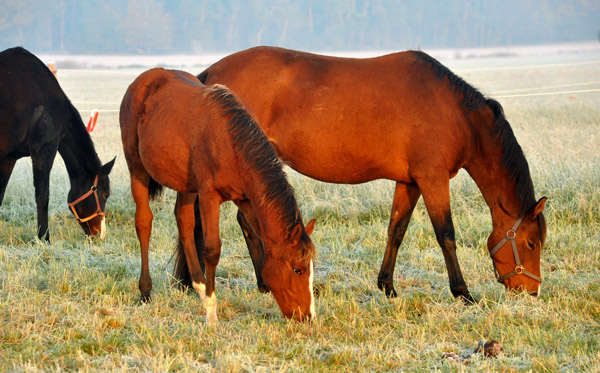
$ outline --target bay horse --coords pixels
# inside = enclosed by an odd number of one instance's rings
[[[141,249],[142,267],[139,282],[142,301],[149,301],[152,284],[148,264],[148,250],[153,216],[148,202],[166,186],[177,191],[175,214],[179,233],[183,245],[177,253],[179,260],[183,260],[191,270],[190,281],[204,302],[207,325],[217,323],[215,287],[215,274],[221,251],[221,241],[219,235],[219,211],[221,203],[231,200],[250,217],[253,230],[260,234],[264,243],[265,259],[262,276],[275,298],[285,317],[301,320],[315,315],[312,287],[314,246],[309,236],[313,230],[315,221],[311,220],[305,228],[291,187],[279,161],[265,135],[245,108],[228,89],[220,85],[208,87],[200,83],[195,76],[181,71],[156,68],[142,73],[128,88],[121,103],[120,120],[123,147],[130,174],[132,194],[136,205],[135,223]],[[201,221],[201,237],[198,243],[194,243],[194,200],[199,199],[199,217]],[[196,245],[203,247],[203,263],[199,262]]]
[[[396,180],[385,253],[377,281],[378,287],[391,297],[398,295],[392,283],[395,261],[415,205],[422,195],[447,267],[451,293],[469,302],[474,301],[463,278],[456,253],[455,231],[450,210],[449,180],[463,167],[477,184],[491,212],[493,227],[487,243],[493,261],[497,279],[509,289],[523,289],[532,294],[538,294],[541,282],[540,255],[546,238],[546,225],[542,211],[546,202],[546,196],[536,201],[528,164],[499,103],[486,97],[435,59],[421,51],[409,51],[362,59],[332,57],[273,47],[256,47],[224,57],[197,76],[205,84],[225,84],[252,108],[258,122],[282,160],[292,168],[307,176],[324,182],[354,184],[380,179]],[[260,238],[247,223],[250,218],[245,211],[239,211],[238,216],[255,265],[259,287],[263,284],[260,278],[261,250]]]
[[[110,193],[109,174],[114,164],[115,159],[102,166],[95,149],[94,145],[77,110],[71,103],[54,76],[47,66],[35,56],[20,46],[0,52],[0,164],[0,206],[2,203],[8,182],[17,160],[23,157],[31,156],[37,209],[37,229],[39,238],[49,240],[48,223],[48,210],[50,173],[57,151],[62,156],[68,173],[71,187],[67,197],[69,209],[73,213],[86,235],[91,236],[99,235],[102,239],[106,233],[105,222],[105,205]]]

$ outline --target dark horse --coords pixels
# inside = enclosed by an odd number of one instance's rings
[[[414,207],[422,195],[445,259],[452,295],[473,301],[463,278],[456,254],[455,232],[450,211],[449,181],[462,168],[466,169],[480,189],[491,211],[493,227],[488,243],[499,281],[510,289],[520,288],[537,295],[541,283],[540,254],[545,241],[546,227],[542,212],[547,198],[536,201],[528,164],[499,103],[483,95],[432,57],[420,51],[410,51],[364,59],[338,58],[270,47],[257,47],[227,56],[197,76],[205,84],[223,83],[252,108],[261,127],[284,162],[304,175],[326,182],[356,184],[378,179],[396,180],[385,254],[378,278],[378,286],[389,296],[395,296],[393,273],[397,252],[405,233]],[[260,239],[246,222],[254,218],[242,210],[238,215],[256,267],[260,267]]]
[[[57,150],[63,159],[69,176],[71,186],[68,196],[69,207],[88,236],[105,235],[105,204],[110,192],[109,174],[114,164],[114,159],[103,166],[97,155],[92,141],[78,112],[69,100],[48,68],[35,56],[22,48],[17,47],[0,52],[0,157],[0,204],[2,203],[7,185],[15,164],[19,158],[31,156],[38,218],[38,237],[49,239],[48,224],[49,180]]]
[[[312,288],[314,246],[309,236],[314,228],[314,219],[304,227],[292,188],[288,183],[282,167],[264,133],[230,91],[219,85],[208,87],[203,85],[192,75],[176,70],[152,69],[141,74],[129,87],[122,101],[120,112],[120,123],[124,151],[131,177],[131,189],[136,206],[135,221],[141,248],[142,266],[139,284],[143,302],[149,299],[152,286],[148,265],[148,250],[153,216],[148,201],[159,192],[163,185],[178,191],[175,214],[183,248],[177,255],[183,266],[191,268],[191,283],[203,300],[207,313],[206,320],[209,325],[217,322],[215,288],[215,272],[220,257],[221,243],[219,235],[219,211],[221,203],[231,200],[250,217],[253,230],[260,234],[264,243],[266,262],[262,271],[262,277],[273,294],[285,317],[301,320],[314,315],[314,302]],[[199,199],[201,222],[201,237],[197,245],[204,248],[203,259],[206,270],[206,278],[196,250],[194,239],[194,200]]]

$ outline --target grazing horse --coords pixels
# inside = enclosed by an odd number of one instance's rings
[[[99,234],[103,238],[106,232],[105,223],[105,205],[110,193],[109,174],[114,164],[114,159],[102,166],[94,147],[93,143],[78,112],[68,99],[50,70],[35,56],[23,48],[17,47],[0,52],[0,158],[0,204],[2,203],[7,185],[15,164],[19,158],[30,156],[32,163],[38,224],[38,237],[49,240],[48,225],[48,210],[50,173],[57,151],[63,159],[69,176],[71,186],[68,196],[69,207],[86,234],[92,236]]]
[[[314,228],[314,219],[304,226],[292,189],[268,140],[245,108],[228,89],[219,85],[208,87],[201,84],[193,75],[177,70],[152,69],[141,74],[129,87],[121,103],[120,122],[124,151],[131,177],[131,189],[136,206],[135,225],[141,248],[142,266],[139,285],[143,301],[149,300],[152,286],[148,265],[148,250],[153,216],[149,204],[149,199],[156,195],[164,185],[178,192],[175,213],[179,233],[183,244],[177,252],[177,261],[183,261],[190,268],[192,285],[204,301],[207,324],[217,323],[215,288],[215,274],[221,251],[221,241],[219,235],[219,210],[222,203],[230,200],[251,217],[250,224],[263,238],[266,261],[262,270],[262,277],[272,292],[285,317],[300,320],[314,316],[314,301],[312,289],[314,246],[309,236]],[[203,258],[206,277],[198,257],[194,240],[194,201],[198,197],[202,236],[197,245],[204,247]]]
[[[546,227],[542,212],[547,198],[536,201],[528,164],[499,103],[483,95],[432,57],[420,51],[409,51],[372,58],[360,59],[331,57],[272,47],[256,47],[227,56],[197,76],[205,84],[225,84],[250,107],[279,157],[292,168],[307,176],[326,182],[354,184],[379,179],[396,180],[385,254],[378,278],[378,286],[389,296],[394,296],[393,275],[397,254],[416,203],[422,195],[447,267],[451,292],[454,296],[473,301],[462,275],[456,253],[455,231],[450,210],[449,180],[463,167],[474,179],[491,211],[494,226],[487,242],[498,280],[509,289],[521,288],[536,295],[541,285],[540,254],[545,241]],[[238,213],[255,266],[260,269],[260,238],[250,228],[245,210]]]

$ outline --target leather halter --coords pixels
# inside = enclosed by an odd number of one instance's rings
[[[98,216],[105,216],[105,213],[101,210],[100,203],[97,191],[98,175],[96,175],[94,182],[90,190],[74,201],[68,204],[79,223],[84,223]],[[85,218],[80,218],[75,208],[75,206],[84,200],[91,195],[92,193],[95,198],[97,206],[96,212],[89,216]]]
[[[512,228],[507,232],[505,237],[490,251],[490,256],[493,262],[494,272],[499,283],[503,283],[507,279],[516,275],[522,274],[527,276],[541,283],[542,281],[541,277],[538,276],[525,269],[521,263],[517,249],[517,246],[515,241],[517,230],[523,219],[523,215],[517,219],[517,220]],[[494,261],[493,260],[494,256],[499,250],[507,241],[510,241],[512,248],[515,260],[516,266],[514,270],[504,275],[500,276]]]

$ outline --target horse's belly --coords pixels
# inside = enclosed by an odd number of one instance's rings
[[[381,135],[375,123],[371,123],[370,129],[362,129],[366,126],[347,123],[340,124],[328,118],[322,118],[318,116],[304,116],[306,122],[296,118],[283,122],[276,121],[266,132],[278,155],[284,162],[297,171],[312,178],[327,182],[351,184],[356,184],[378,179],[389,179],[399,181],[409,181],[408,166],[406,158],[407,145],[400,141],[402,137],[397,136]],[[307,123],[312,126],[313,130],[307,130]],[[361,131],[352,130],[361,127]]]
[[[279,154],[283,161],[298,172],[315,179],[326,182],[348,184],[357,184],[379,179],[388,179],[398,181],[411,182],[407,162],[400,160],[394,152],[387,154],[380,154],[381,150],[369,153],[362,151],[356,151],[350,150],[340,151],[333,149],[320,147],[316,148],[308,148],[289,147]]]

